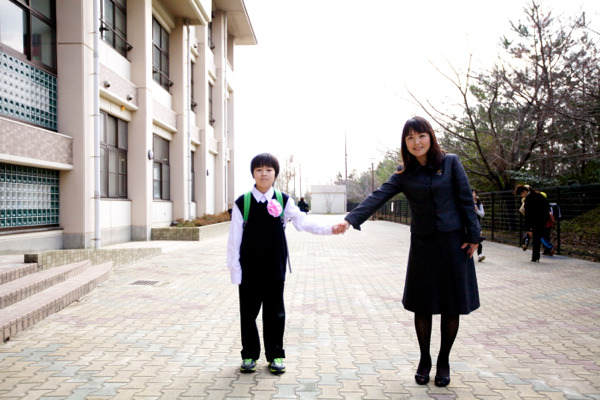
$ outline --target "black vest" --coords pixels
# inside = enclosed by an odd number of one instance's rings
[[[287,255],[285,232],[280,218],[271,216],[267,210],[267,202],[258,203],[252,194],[250,200],[250,207],[248,220],[243,232],[240,250],[240,263],[242,270],[242,283],[248,283],[270,281],[285,281]],[[242,195],[235,201],[243,216],[244,204],[244,196]],[[284,210],[289,197],[282,192]],[[274,194],[272,199],[277,199]]]

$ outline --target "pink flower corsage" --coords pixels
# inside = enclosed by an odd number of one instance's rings
[[[267,205],[267,209],[270,215],[274,217],[278,217],[281,215],[282,209],[282,208],[279,202],[275,199],[271,199],[268,203]]]

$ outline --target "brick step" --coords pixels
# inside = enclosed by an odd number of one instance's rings
[[[48,288],[60,283],[85,271],[90,267],[90,261],[87,260],[70,264],[46,270],[25,276],[1,285],[0,288],[0,309],[3,309],[27,298]]]
[[[52,314],[57,312],[87,294],[110,278],[113,263],[111,261],[100,265],[92,266],[80,274],[8,307],[2,310],[0,314],[0,330],[4,343],[11,337],[33,325]]]
[[[37,263],[19,263],[21,264],[8,265],[0,267],[0,286],[6,283],[23,277],[32,274],[37,273],[38,269]]]

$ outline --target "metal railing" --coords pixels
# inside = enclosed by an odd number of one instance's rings
[[[549,202],[557,204],[560,208],[561,216],[556,222],[551,231],[551,240],[556,247],[556,254],[572,254],[600,260],[600,184],[593,185],[578,185],[557,187],[535,188],[545,193]],[[520,245],[522,236],[524,232],[524,217],[519,211],[521,204],[521,198],[515,195],[510,191],[498,191],[478,194],[484,207],[485,215],[481,222],[484,237],[491,241]],[[410,225],[410,208],[406,199],[402,199],[386,202],[374,215],[375,219],[384,220]],[[360,203],[347,203],[347,212],[353,209]]]
[[[124,49],[125,51],[123,52],[116,48],[117,44],[117,40],[115,38],[113,44],[109,44],[122,54],[124,56],[126,56],[126,53],[132,50],[133,46],[127,42],[123,35],[109,25],[102,19],[100,19],[100,31],[104,40],[104,31],[109,31],[113,33],[117,38],[123,42],[125,46]]]

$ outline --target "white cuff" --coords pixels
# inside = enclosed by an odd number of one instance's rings
[[[242,276],[241,270],[239,271],[231,271],[230,276],[231,274],[231,283],[234,284],[241,284]]]

